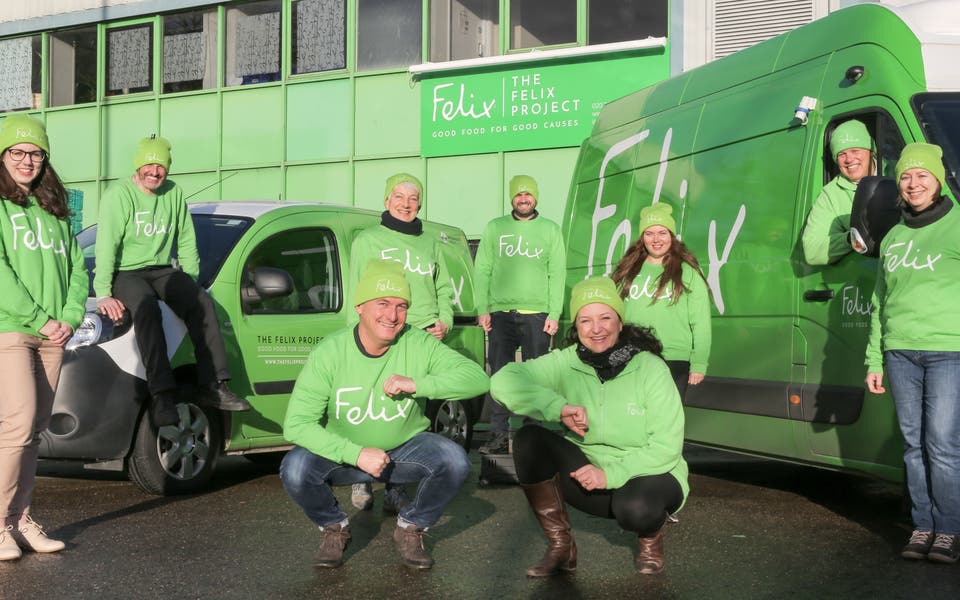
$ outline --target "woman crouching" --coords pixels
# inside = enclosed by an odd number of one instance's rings
[[[615,519],[622,529],[638,533],[639,543],[635,566],[644,575],[662,572],[664,561],[662,527],[669,515],[680,509],[688,492],[687,466],[682,456],[684,419],[681,402],[669,369],[660,356],[661,344],[644,328],[622,323],[624,305],[611,278],[595,277],[577,283],[571,293],[570,314],[576,316],[567,338],[571,346],[530,361],[508,364],[491,379],[491,394],[513,412],[543,421],[561,422],[565,429],[563,437],[537,425],[527,425],[516,434],[513,451],[517,474],[525,494],[550,544],[540,563],[526,570],[529,577],[545,577],[576,570],[577,552],[564,502],[588,514]]]

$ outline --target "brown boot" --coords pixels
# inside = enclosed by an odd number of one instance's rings
[[[659,574],[663,569],[664,563],[663,534],[662,530],[651,537],[638,537],[638,550],[635,562],[636,569],[643,574]]]
[[[340,567],[343,563],[343,557],[344,551],[351,538],[349,525],[343,526],[337,524],[321,528],[322,538],[315,560],[315,566],[322,568],[333,568]]]
[[[429,569],[434,565],[434,561],[425,548],[423,541],[423,536],[426,529],[412,526],[406,528],[402,527],[398,524],[395,529],[393,536],[397,550],[400,555],[403,562],[407,567],[418,569]]]
[[[547,577],[566,572],[575,572],[577,563],[577,549],[571,533],[570,523],[558,481],[558,474],[550,479],[536,484],[521,484],[528,501],[548,540],[548,547],[540,563],[527,569],[526,574],[530,577]]]

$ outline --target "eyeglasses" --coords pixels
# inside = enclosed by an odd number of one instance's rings
[[[43,150],[31,151],[26,151],[19,149],[8,149],[7,152],[14,162],[20,162],[24,159],[26,155],[30,155],[34,163],[39,163],[44,161],[47,155]]]

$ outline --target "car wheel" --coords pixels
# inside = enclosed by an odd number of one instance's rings
[[[473,428],[473,419],[465,401],[456,401],[439,400],[428,403],[427,415],[433,432],[448,438],[454,441],[468,451],[472,442]]]
[[[145,410],[141,416],[133,451],[128,462],[128,477],[146,493],[158,495],[170,495],[197,492],[208,485],[220,454],[222,445],[218,412],[214,409],[204,409],[190,401],[176,405],[181,420],[177,425],[165,426],[158,429],[153,427]]]

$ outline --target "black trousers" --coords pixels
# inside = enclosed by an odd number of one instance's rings
[[[668,515],[679,509],[683,500],[682,489],[678,481],[669,473],[647,476],[641,476],[630,479],[622,488],[586,491],[569,474],[590,462],[580,448],[560,435],[536,425],[527,425],[515,435],[513,452],[518,478],[521,484],[539,483],[559,474],[560,486],[565,502],[583,512],[604,518],[614,518],[623,530],[635,532],[644,537],[652,536],[662,527]]]
[[[690,365],[689,361],[668,360],[670,361],[665,361],[669,368],[678,390],[681,400],[685,399],[685,394],[687,390],[690,370]]]
[[[218,321],[212,299],[189,275],[172,267],[164,266],[117,272],[113,284],[113,295],[124,304],[131,315],[136,333],[136,339],[145,367],[149,391],[154,394],[176,390],[177,385],[168,358],[168,350],[163,330],[159,300],[163,301],[184,321],[193,344],[197,361],[198,381],[201,385],[209,385],[230,378],[225,348],[220,334]]]

